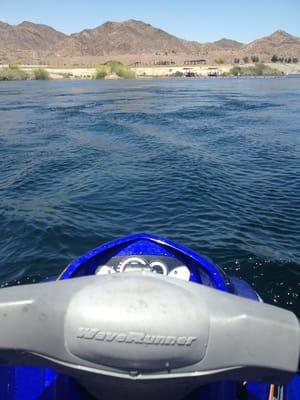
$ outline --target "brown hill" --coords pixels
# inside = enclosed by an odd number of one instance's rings
[[[219,40],[211,43],[210,44],[212,47],[219,48],[226,50],[236,50],[244,46],[244,44],[240,42],[234,40],[223,38]]]
[[[270,58],[274,54],[284,57],[300,57],[300,38],[292,35],[282,30],[277,30],[271,35],[254,41],[244,46],[242,50],[244,54],[248,54],[257,55],[266,60]]]
[[[85,30],[79,33],[72,35],[56,45],[53,50],[58,55],[70,55],[70,53],[75,56],[97,56],[154,53],[190,53],[194,50],[198,49],[200,45],[195,42],[185,41],[143,22],[134,20],[130,20],[123,22],[108,22],[94,29]]]
[[[217,60],[222,60],[226,63],[232,63],[235,57],[242,59],[246,57],[258,56],[261,61],[269,62],[273,54],[283,57],[293,57],[300,59],[300,38],[291,35],[283,31],[277,31],[267,37],[245,44],[229,39],[222,39],[212,43],[201,43],[180,39],[162,30],[140,21],[130,20],[123,22],[108,22],[98,27],[73,34],[69,36],[55,30],[49,26],[25,22],[15,26],[0,22],[0,63],[6,63],[14,61],[19,61],[26,64],[42,63],[60,65],[97,64],[115,58],[126,63],[140,62],[145,63],[173,61],[180,64],[187,60],[205,59],[209,63],[213,63]]]
[[[20,24],[15,26],[0,22],[0,47],[2,51],[6,49],[17,50],[40,50],[44,51],[49,49],[55,45],[59,41],[67,37],[62,33],[57,31],[50,27],[46,25],[36,24],[29,22],[25,21]]]

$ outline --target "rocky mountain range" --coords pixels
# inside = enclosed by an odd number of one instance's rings
[[[0,21],[0,51],[16,51],[23,50],[42,51],[50,49],[68,36],[48,26],[24,21],[20,24],[16,26],[10,25]]]
[[[209,63],[222,60],[226,63],[232,63],[235,58],[241,59],[255,57],[264,62],[269,62],[273,54],[283,57],[300,58],[300,38],[279,30],[267,37],[259,39],[247,44],[224,38],[212,43],[202,43],[180,39],[162,30],[140,21],[131,20],[123,22],[107,22],[100,26],[93,29],[87,29],[71,35],[66,35],[48,26],[29,22],[24,22],[15,26],[0,21],[0,63],[4,64],[18,61],[25,64],[74,65],[93,65],[115,58],[126,63],[156,63],[171,62],[182,63],[189,60],[202,59]]]

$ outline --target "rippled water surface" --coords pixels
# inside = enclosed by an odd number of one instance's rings
[[[121,236],[143,231],[162,235],[208,255],[231,274],[245,278],[257,289],[266,301],[279,304],[300,314],[299,298],[300,280],[300,78],[282,79],[150,80],[107,82],[86,81],[70,82],[6,82],[0,84],[0,236],[0,284],[34,281],[60,272],[71,260],[97,245]]]

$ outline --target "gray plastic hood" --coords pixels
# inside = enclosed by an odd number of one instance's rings
[[[146,381],[175,383],[179,379],[187,380],[189,388],[212,381],[228,379],[233,380],[257,380],[275,383],[286,383],[295,375],[299,360],[299,322],[294,314],[273,306],[245,299],[200,285],[149,273],[126,273],[103,276],[92,276],[56,282],[0,289],[0,362],[27,365],[35,365],[54,368],[66,374],[75,376],[89,388],[96,385],[110,385],[111,381]]]

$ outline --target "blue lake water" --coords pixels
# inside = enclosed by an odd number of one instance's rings
[[[35,281],[59,273],[70,261],[95,246],[121,236],[144,231],[168,237],[210,257],[230,273],[248,280],[268,302],[280,305],[300,313],[299,299],[300,285],[300,78],[280,78],[276,79],[201,79],[112,81],[1,82],[0,89],[0,281],[2,285]]]

